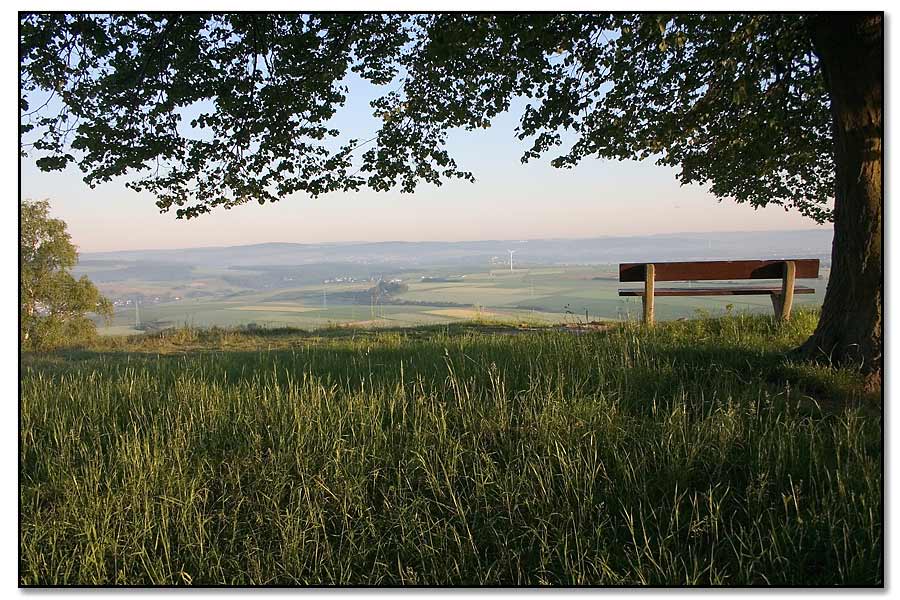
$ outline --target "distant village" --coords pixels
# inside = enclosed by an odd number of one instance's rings
[[[167,294],[156,296],[148,296],[141,294],[130,294],[129,297],[114,297],[111,300],[115,308],[128,308],[133,306],[135,302],[141,305],[156,304],[182,300],[182,296],[175,296]]]

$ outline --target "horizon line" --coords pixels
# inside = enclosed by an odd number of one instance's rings
[[[714,231],[689,231],[665,233],[656,233],[621,235],[605,235],[582,237],[551,237],[467,240],[389,240],[371,241],[363,240],[324,242],[300,242],[278,241],[225,245],[127,249],[99,250],[79,252],[78,255],[132,252],[147,252],[201,250],[213,250],[233,248],[248,248],[256,246],[277,245],[310,246],[340,246],[390,244],[452,244],[489,242],[518,243],[537,241],[580,241],[613,238],[619,239],[630,238],[717,234],[788,233],[822,231],[827,230],[821,226],[801,229],[724,230]]]

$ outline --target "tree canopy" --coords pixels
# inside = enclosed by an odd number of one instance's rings
[[[77,253],[62,220],[50,218],[48,201],[20,203],[20,335],[25,348],[46,349],[82,340],[95,334],[95,324],[85,313],[95,313],[109,319],[113,313],[112,304],[102,296],[90,280],[84,276],[76,280],[69,271],[77,262]]]
[[[471,165],[459,165],[444,147],[449,130],[483,128],[520,98],[526,102],[516,134],[530,143],[522,162],[552,153],[554,166],[569,168],[585,158],[645,159],[680,168],[680,182],[708,184],[716,196],[760,206],[777,203],[821,222],[831,218],[834,170],[828,99],[805,15],[751,14],[427,14],[24,14],[20,27],[23,151],[34,155],[40,168],[53,171],[77,163],[91,185],[129,174],[128,187],[155,193],[159,208],[187,218],[250,201],[270,202],[300,191],[313,195],[361,188],[415,190],[420,181],[438,184],[450,178],[472,179]],[[348,97],[347,76],[352,72],[386,90],[371,106],[382,125],[369,140],[347,139],[329,122]]]

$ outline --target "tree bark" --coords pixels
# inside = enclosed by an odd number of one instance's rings
[[[866,376],[867,388],[871,391],[881,390],[883,365],[883,92],[884,70],[883,15],[879,14],[828,14],[814,17],[811,22],[813,39],[831,101],[836,178],[832,267],[817,329],[801,349],[806,356],[839,364],[857,364]]]

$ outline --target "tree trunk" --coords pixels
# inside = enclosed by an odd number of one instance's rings
[[[818,359],[829,359],[834,363],[859,365],[865,375],[869,391],[879,391],[882,383],[883,357],[883,195],[882,186],[883,152],[883,91],[884,69],[883,18],[881,14],[829,14],[815,17],[811,23],[813,38],[831,101],[836,178],[832,267],[817,329],[801,349],[805,355]]]

